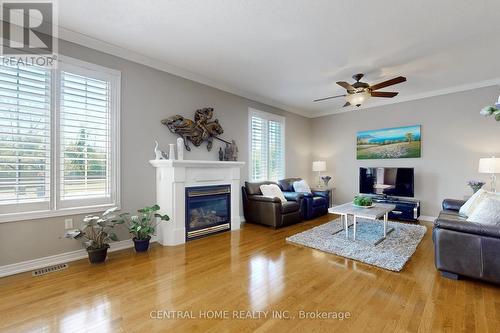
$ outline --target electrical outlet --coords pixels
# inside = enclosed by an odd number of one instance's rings
[[[70,217],[69,219],[65,219],[64,221],[65,225],[65,229],[72,229],[73,227],[73,221]]]

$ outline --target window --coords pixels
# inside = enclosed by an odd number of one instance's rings
[[[68,58],[63,56],[56,69],[20,65],[16,66],[1,62],[0,67],[0,222],[32,218],[98,211],[119,204],[119,106],[120,72]]]
[[[249,118],[250,168],[250,178],[253,181],[270,180],[277,180],[285,177],[285,121],[284,117],[251,109],[249,111]]]

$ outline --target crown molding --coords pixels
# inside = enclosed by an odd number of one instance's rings
[[[59,26],[59,31],[58,35],[60,39],[64,40],[105,53],[147,66],[177,76],[239,96],[253,101],[258,102],[306,117],[310,118],[310,114],[297,109],[269,98],[241,90],[213,80],[185,69],[125,48],[76,32]]]
[[[374,108],[382,106],[401,103],[415,100],[424,99],[437,96],[461,92],[485,87],[496,86],[500,87],[500,78],[493,79],[469,84],[460,85],[433,91],[405,96],[392,100],[383,101],[372,103],[371,102],[367,105],[358,107],[348,107],[319,112],[310,114],[309,117],[313,118],[344,113],[354,111]]]

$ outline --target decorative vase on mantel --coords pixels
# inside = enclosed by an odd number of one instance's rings
[[[184,160],[184,142],[183,138],[177,138],[176,143],[177,141],[177,159],[180,160]]]
[[[169,144],[169,152],[168,159],[171,160],[175,160],[175,145],[173,144]]]

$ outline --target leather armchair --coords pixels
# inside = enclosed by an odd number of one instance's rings
[[[312,191],[312,193],[301,193],[305,199],[302,202],[301,210],[303,218],[307,220],[311,219],[327,214],[330,200],[329,199],[329,191]],[[281,180],[278,182],[287,200],[297,194],[294,190],[293,186],[293,182],[303,180],[300,178],[288,178]]]
[[[265,182],[245,182],[245,186],[242,187],[242,192],[244,215],[246,222],[267,225],[276,228],[297,223],[302,221],[300,209],[304,195],[298,193],[294,196],[287,196],[287,203],[282,203],[280,199],[276,197],[272,198],[263,196],[260,190],[260,186],[264,184],[277,184],[266,180]]]
[[[460,208],[465,202],[460,200],[455,200],[447,199],[443,201],[443,209],[434,223],[433,236],[435,251],[435,265],[442,275],[449,278],[457,279],[461,276],[466,276],[500,284],[500,257],[498,254],[500,251],[500,226],[496,225],[489,225],[471,222],[467,222],[465,217],[460,216],[458,212]]]

